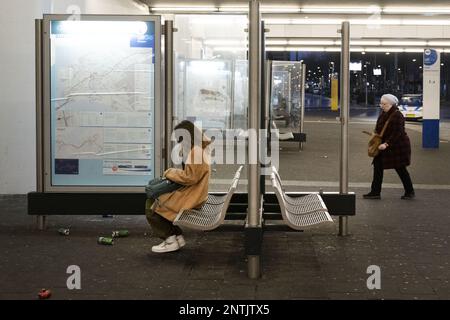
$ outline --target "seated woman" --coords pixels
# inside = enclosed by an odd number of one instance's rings
[[[181,230],[178,226],[174,226],[173,222],[181,209],[191,209],[200,207],[206,202],[208,195],[209,178],[211,173],[210,162],[211,158],[209,145],[211,142],[191,121],[184,120],[174,128],[175,132],[180,133],[176,130],[186,130],[182,132],[183,169],[168,168],[164,173],[164,176],[171,181],[181,184],[183,187],[175,191],[161,195],[153,204],[149,199],[146,204],[146,217],[152,228],[154,234],[164,240],[163,242],[158,245],[152,247],[152,252],[161,253],[176,251],[185,245],[185,241]]]

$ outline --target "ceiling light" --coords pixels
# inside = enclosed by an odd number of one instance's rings
[[[218,8],[219,13],[220,12],[248,12],[249,8],[249,6],[222,6]]]
[[[380,43],[383,45],[390,46],[426,46],[428,42],[424,41],[400,41],[402,40],[396,41],[392,41],[384,40]]]
[[[325,51],[325,48],[323,47],[285,47],[290,50],[287,51],[308,51],[321,52]]]
[[[302,12],[309,13],[353,13],[368,14],[381,13],[381,8],[377,6],[372,6],[368,7],[305,7],[301,9]]]
[[[381,44],[381,41],[377,40],[350,40],[350,44],[353,45],[374,45],[376,46]]]
[[[450,46],[450,41],[436,41],[430,40],[429,42],[428,40],[428,45],[431,46]]]
[[[422,19],[424,20],[416,19],[406,19],[401,21],[401,25],[435,25],[437,26],[450,25],[450,20],[438,20],[432,19],[434,20],[428,19]]]
[[[341,52],[341,48],[339,47],[326,47],[325,50],[327,52]]]
[[[429,25],[444,26],[450,25],[450,20],[421,19],[345,19],[341,18],[323,19],[316,18],[312,19],[276,18],[265,19],[266,24],[271,25],[302,25],[306,24],[327,25],[340,25],[344,21],[349,21],[353,25],[398,25],[419,26],[423,25],[425,26]]]
[[[423,53],[423,50],[425,49],[421,48],[404,48],[404,50],[402,51],[409,53]]]
[[[272,18],[268,18],[270,19],[265,19],[265,23],[269,25],[298,25],[307,24],[334,25],[332,24],[340,25],[343,20],[344,19],[300,19]]]
[[[265,41],[266,45],[287,45],[288,43],[288,41],[286,40],[267,40]]]
[[[281,47],[273,46],[275,47],[268,46],[266,51],[300,51],[321,52],[340,52],[342,48],[338,47],[334,47],[332,46],[326,47],[293,47],[287,46]],[[351,51],[357,52],[361,52],[364,48],[351,48]],[[308,70],[309,73],[312,70]]]
[[[197,6],[181,7],[176,6],[174,7],[153,7],[152,6],[151,11],[158,12],[214,12],[218,11],[218,7],[208,6]]]
[[[399,52],[403,52],[404,49],[402,48],[395,48],[379,47],[369,48],[371,47],[366,47],[365,50],[367,52]]]
[[[274,6],[261,6],[260,11],[263,13],[298,13],[300,12],[300,8],[296,7],[292,7]]]
[[[384,13],[397,14],[428,14],[433,13],[442,14],[446,14],[450,13],[450,8],[448,7],[440,7],[442,8],[435,7],[431,7],[427,6],[429,7],[386,7],[382,9],[383,14]]]
[[[364,49],[363,47],[350,47],[350,52],[360,52],[364,54],[365,54]]]
[[[331,40],[288,40],[288,44],[291,45],[334,45],[335,43],[335,41]]]
[[[338,13],[361,14],[378,14],[382,13],[391,14],[450,14],[450,7],[410,7],[412,6],[404,7],[389,7],[381,8],[377,5],[365,7],[321,7],[307,6],[302,8],[289,6],[266,6],[262,5],[259,10],[263,13],[297,13],[301,12],[308,13]],[[248,12],[248,6],[233,5],[227,6],[225,5],[218,8],[206,6],[194,8],[197,11],[209,11],[232,12]],[[186,7],[181,10],[180,7],[155,7],[151,9],[154,11],[189,11],[193,7]]]

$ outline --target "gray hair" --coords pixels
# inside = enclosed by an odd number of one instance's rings
[[[386,101],[392,105],[392,106],[394,105],[398,105],[399,100],[398,99],[397,97],[391,94],[385,94],[381,97],[380,101],[384,99]]]

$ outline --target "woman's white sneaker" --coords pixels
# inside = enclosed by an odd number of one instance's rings
[[[152,247],[152,252],[159,253],[163,253],[175,251],[179,250],[180,246],[175,235],[169,237],[160,244]]]
[[[179,247],[180,248],[184,247],[186,244],[186,242],[183,236],[184,235],[179,235],[175,237],[177,238],[176,239],[178,243]]]

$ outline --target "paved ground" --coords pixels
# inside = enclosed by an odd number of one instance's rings
[[[338,238],[336,224],[325,227],[319,227],[303,232],[265,231],[262,260],[263,274],[261,280],[248,280],[246,271],[243,233],[236,228],[227,227],[215,232],[186,232],[187,246],[179,252],[161,255],[150,253],[150,247],[159,241],[152,238],[143,216],[117,216],[111,219],[98,216],[51,217],[48,229],[42,232],[36,230],[33,218],[26,215],[25,197],[0,197],[0,247],[2,254],[0,280],[2,287],[0,299],[35,299],[37,291],[43,287],[51,288],[55,299],[312,299],[450,299],[450,254],[448,250],[450,221],[447,208],[450,191],[421,190],[418,199],[408,202],[399,199],[400,191],[395,189],[381,201],[357,200],[357,216],[350,219],[351,236]],[[132,234],[127,238],[118,239],[113,246],[103,246],[96,243],[97,236],[106,235],[116,228],[128,228]],[[82,290],[69,291],[66,287],[66,270],[69,265],[80,265]],[[366,284],[368,276],[366,272],[369,264],[381,267],[381,290],[368,290]],[[72,233],[67,237],[58,235],[59,227],[70,227]]]
[[[53,290],[53,299],[334,299],[450,299],[450,253],[448,249],[450,238],[450,194],[449,145],[444,140],[439,150],[425,150],[421,148],[420,127],[416,124],[408,124],[408,130],[413,146],[413,163],[410,169],[417,192],[417,198],[412,201],[399,200],[402,193],[400,182],[394,172],[387,172],[381,201],[361,199],[361,194],[366,192],[371,178],[370,161],[365,154],[366,137],[359,131],[372,128],[374,123],[353,119],[350,132],[350,190],[357,193],[357,215],[349,221],[351,236],[337,237],[337,223],[298,232],[267,230],[264,235],[262,262],[262,279],[248,280],[242,221],[210,233],[186,231],[187,246],[179,252],[161,255],[150,253],[151,246],[160,241],[153,238],[143,216],[117,216],[110,218],[95,216],[50,217],[47,231],[36,231],[34,218],[26,215],[26,196],[0,196],[0,281],[2,288],[0,299],[35,299],[39,289],[45,287]],[[339,125],[321,117],[311,115],[306,124],[308,140],[303,151],[299,152],[289,144],[282,144],[280,172],[288,190],[337,190],[338,170]],[[211,190],[225,189],[235,167],[217,165]],[[118,239],[113,246],[103,246],[96,243],[97,237],[124,227],[132,232],[128,238]],[[81,290],[68,290],[66,285],[68,265],[78,265],[81,269]],[[381,290],[367,289],[367,267],[375,264],[381,269]],[[57,231],[59,227],[70,227],[70,236],[60,236]],[[443,134],[449,134],[448,125],[443,123]],[[245,171],[240,189],[245,190]]]

